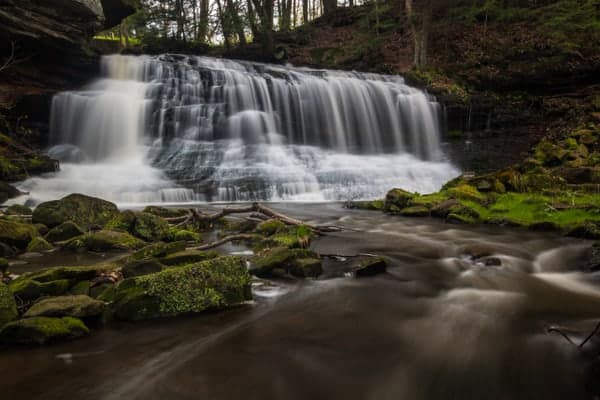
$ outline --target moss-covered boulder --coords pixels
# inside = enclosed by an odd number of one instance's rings
[[[49,230],[44,239],[54,243],[64,241],[84,234],[84,230],[72,221],[67,221]]]
[[[61,296],[42,299],[31,306],[24,315],[24,317],[37,317],[41,316],[50,317],[62,317],[67,316],[81,318],[85,318],[96,317],[102,314],[105,308],[105,303],[94,299],[86,295],[69,295],[67,296]]]
[[[320,259],[316,257],[310,257],[306,258],[299,258],[295,259],[290,263],[289,272],[293,276],[301,278],[315,278],[323,273],[322,263]]]
[[[46,282],[42,282],[31,279],[19,278],[16,280],[9,283],[9,288],[14,295],[23,301],[29,301],[34,300],[42,296],[57,296],[66,293],[72,284],[72,281],[67,279],[62,279]]]
[[[53,246],[47,241],[44,238],[40,237],[36,237],[28,244],[27,249],[28,252],[41,252],[48,251],[53,249]]]
[[[9,220],[0,219],[0,241],[8,245],[16,247],[20,249],[25,249],[31,240],[36,237],[41,236],[37,230],[33,225]]]
[[[35,223],[41,223],[51,228],[59,225],[67,221],[72,221],[84,229],[87,229],[93,226],[103,226],[110,220],[119,213],[115,204],[101,199],[80,194],[71,194],[61,199],[43,203],[37,206],[32,215],[32,221]]]
[[[5,324],[14,320],[18,317],[18,313],[14,296],[13,294],[6,285],[0,282],[0,328],[5,325]]]
[[[161,263],[168,266],[183,265],[199,262],[214,258],[219,257],[219,252],[214,251],[187,250],[189,251],[180,251],[166,256],[160,259]]]
[[[115,250],[132,250],[144,247],[145,243],[141,240],[125,232],[103,230],[101,231],[88,233],[74,238],[65,243],[64,248],[74,251],[94,251],[99,252]]]
[[[136,217],[131,233],[140,238],[147,241],[152,241],[163,240],[168,236],[170,228],[168,223],[162,218],[152,214],[143,212],[141,213],[136,213]]]
[[[267,235],[265,236],[270,236],[278,232],[284,231],[286,227],[284,223],[277,219],[270,219],[259,223],[256,227],[256,231],[260,234]]]
[[[196,313],[230,307],[251,299],[251,279],[243,259],[238,257],[229,256],[217,258],[189,265],[179,268],[172,268],[153,274],[127,279],[119,283],[115,289],[102,298],[111,301],[111,307],[116,318],[124,320],[139,320],[175,316],[185,314]]]
[[[299,261],[305,259],[314,260],[319,258],[317,254],[309,250],[303,249],[292,249],[285,247],[277,247],[268,250],[254,257],[250,271],[253,274],[262,277],[267,277],[272,275],[275,270],[281,270],[302,277],[307,276],[305,272],[299,273],[299,268],[305,264],[310,264],[307,262]],[[308,276],[316,277],[322,273],[322,268],[310,268],[314,272]],[[309,268],[300,268],[301,270],[309,271]]]
[[[69,289],[69,293],[73,295],[89,295],[90,291],[91,282],[86,280],[79,282],[75,284]]]
[[[487,197],[482,193],[478,191],[475,187],[468,184],[460,184],[447,190],[448,194],[452,197],[457,199],[473,201],[483,203],[487,201]]]
[[[423,206],[410,206],[412,207],[407,207],[405,208],[400,211],[400,215],[408,217],[425,217],[430,215],[430,211],[427,207]]]
[[[400,188],[396,188],[391,190],[386,194],[384,206],[384,210],[390,212],[398,211],[409,206],[411,200],[415,195]]]
[[[7,344],[36,344],[40,345],[65,340],[78,338],[89,333],[89,330],[81,320],[71,317],[56,318],[46,317],[34,317],[19,320],[8,323],[0,330],[0,343]]]
[[[153,273],[160,272],[163,268],[161,263],[154,259],[146,259],[142,260],[133,260],[128,262],[122,267],[121,271],[124,278],[128,278],[138,276],[147,275]]]
[[[12,186],[4,182],[0,181],[0,204],[3,203],[9,199],[17,197],[22,194],[19,190]]]
[[[122,231],[132,233],[136,218],[136,214],[130,210],[126,210],[116,215],[109,221],[105,224],[104,229],[109,230]]]
[[[30,215],[32,214],[32,210],[28,207],[23,205],[18,204],[14,204],[12,205],[6,209],[5,214],[12,215]]]

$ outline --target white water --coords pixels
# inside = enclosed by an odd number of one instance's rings
[[[439,141],[439,105],[425,93],[405,85],[402,77],[297,68],[196,57],[166,55],[157,57],[105,56],[102,61],[103,77],[80,91],[60,93],[53,98],[50,155],[61,160],[61,172],[24,181],[20,188],[29,192],[32,203],[58,198],[69,193],[78,192],[105,198],[122,204],[266,200],[320,201],[379,198],[393,186],[421,192],[435,191],[446,181],[458,174],[458,170],[443,159]]]

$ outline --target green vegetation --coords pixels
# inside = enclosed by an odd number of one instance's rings
[[[89,330],[82,321],[76,318],[68,317],[59,318],[39,317],[27,318],[8,323],[0,331],[0,342],[4,344],[37,344],[39,345],[69,339],[77,338],[88,334]]]

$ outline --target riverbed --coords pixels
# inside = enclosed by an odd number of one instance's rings
[[[580,272],[581,259],[592,243],[537,232],[492,226],[471,227],[447,224],[434,220],[386,216],[378,212],[343,209],[340,203],[310,204],[281,203],[272,206],[292,216],[314,222],[338,225],[348,229],[319,238],[311,245],[318,253],[342,256],[326,258],[324,276],[312,281],[274,280],[254,282],[254,302],[226,312],[132,324],[118,324],[94,331],[90,337],[49,347],[4,349],[0,353],[0,399],[464,399],[587,399],[580,351],[558,334],[548,333],[549,326],[560,326],[577,344],[592,330],[600,316],[599,275]],[[359,280],[344,272],[353,255],[361,253],[383,255],[390,259],[387,273]]]

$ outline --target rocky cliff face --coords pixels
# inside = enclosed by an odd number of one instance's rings
[[[4,115],[11,122],[18,120],[21,127],[24,123],[27,129],[42,133],[38,135],[43,139],[49,117],[49,108],[52,95],[58,91],[79,87],[97,74],[98,56],[88,45],[93,36],[100,31],[118,24],[125,17],[133,13],[135,0],[0,0],[0,66],[7,63],[0,74],[0,116]]]

